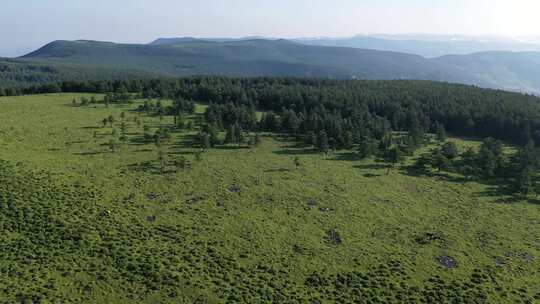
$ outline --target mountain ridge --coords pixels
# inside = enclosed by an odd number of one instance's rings
[[[310,45],[338,46],[384,50],[389,50],[420,55],[427,58],[434,58],[446,55],[465,55],[482,52],[491,51],[540,51],[540,44],[512,39],[485,37],[451,36],[430,35],[355,35],[357,36],[342,38],[313,38],[293,39],[296,41]]]
[[[540,94],[540,65],[540,52],[505,52],[501,51],[481,52],[468,55],[451,55],[432,58],[426,58],[419,55],[392,51],[333,46],[307,45],[297,41],[284,39],[241,38],[219,41],[209,38],[204,39],[185,37],[166,40],[157,39],[149,44],[133,44],[86,40],[73,41],[63,40],[54,41],[17,59],[42,64],[77,66],[81,68],[96,67],[111,69],[136,70],[172,77],[196,75],[253,76],[279,76],[312,77],[343,79],[415,79],[470,84],[484,87]]]

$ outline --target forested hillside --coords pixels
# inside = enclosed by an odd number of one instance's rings
[[[84,65],[129,68],[138,69],[176,76],[208,74],[218,75],[253,76],[293,76],[347,78],[355,77],[372,79],[393,78],[433,78],[442,79],[437,71],[426,60],[419,56],[397,53],[346,48],[331,48],[316,46],[308,46],[285,40],[261,40],[227,41],[186,40],[172,45],[148,45],[120,44],[91,41],[55,41],[34,52],[24,56],[24,60],[31,60],[55,63],[72,63]]]
[[[495,54],[488,53],[427,59],[420,56],[403,53],[366,49],[307,45],[285,40],[246,39],[242,40],[220,39],[162,39],[155,43],[146,45],[138,44],[122,44],[84,40],[76,41],[55,41],[16,60],[49,67],[56,70],[55,74],[38,72],[34,78],[26,76],[29,71],[19,71],[16,77],[14,72],[8,79],[17,78],[18,83],[33,84],[47,77],[65,80],[82,79],[103,79],[120,78],[147,73],[164,76],[216,75],[249,77],[258,76],[286,76],[341,79],[369,79],[384,80],[403,79],[440,81],[478,85],[483,87],[535,93],[540,92],[540,84],[536,75],[540,74],[540,66],[537,59],[538,53],[517,53],[503,52]],[[7,75],[0,75],[5,79]]]
[[[139,70],[122,69],[107,67],[93,67],[63,64],[35,62],[17,59],[0,58],[0,89],[7,89],[25,87],[58,82],[63,81],[78,81],[101,80],[117,80],[155,77],[158,75],[152,73]]]
[[[493,88],[502,88],[507,90],[533,92],[538,93],[540,86],[540,52],[519,52],[515,53],[509,52],[484,52],[461,56],[449,55],[433,59],[434,61],[444,65],[453,67],[468,75],[474,75],[474,77],[485,83],[490,83]]]

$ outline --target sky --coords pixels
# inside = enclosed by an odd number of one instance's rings
[[[357,34],[398,34],[413,33],[514,36],[540,36],[540,0],[195,0],[2,0],[0,23],[0,56],[16,56],[35,49],[54,40],[69,40],[82,39],[136,43],[147,43],[159,37],[231,37],[258,36],[288,38],[320,36],[345,37]]]

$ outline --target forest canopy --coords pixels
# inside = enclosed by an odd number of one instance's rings
[[[307,135],[310,131],[319,132],[323,129],[331,140],[343,145],[347,132],[352,132],[354,137],[367,136],[361,132],[371,132],[371,136],[380,137],[388,130],[409,131],[413,128],[428,132],[435,132],[437,125],[442,124],[447,132],[460,136],[491,137],[524,145],[530,138],[540,142],[540,99],[534,96],[462,85],[424,81],[389,81],[333,80],[286,78],[239,78],[217,77],[190,77],[177,79],[144,79],[101,81],[62,82],[24,88],[0,88],[0,96],[41,93],[72,92],[135,94],[140,97],[182,99],[214,104],[253,108],[269,112],[263,119],[265,128],[272,131],[281,131]]]

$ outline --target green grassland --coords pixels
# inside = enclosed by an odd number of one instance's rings
[[[196,160],[198,149],[189,144],[198,130],[173,132],[172,140],[160,148],[168,154],[166,172],[161,174],[157,146],[140,140],[145,125],[153,130],[172,124],[172,118],[141,115],[134,111],[138,104],[122,106],[71,106],[71,100],[86,95],[76,94],[0,97],[0,303],[379,303],[535,303],[540,297],[540,205],[498,195],[493,186],[467,180],[455,174],[442,173],[427,177],[410,173],[403,164],[387,173],[386,166],[374,160],[357,160],[352,152],[315,153],[290,140],[274,134],[264,134],[262,145],[252,148],[232,145],[213,148]],[[112,152],[106,143],[119,136],[122,111],[126,113],[128,141]],[[115,116],[117,135],[100,121],[110,115]],[[172,165],[180,157],[186,157],[192,168],[181,169]],[[453,139],[463,149],[478,142]],[[193,121],[204,111],[204,106],[198,105]],[[297,169],[293,160],[299,158],[301,164]]]

